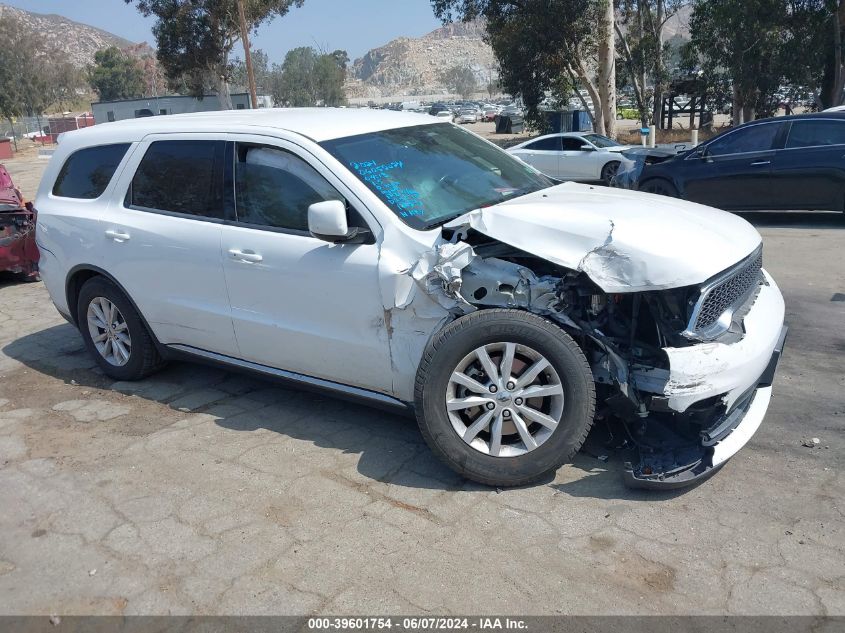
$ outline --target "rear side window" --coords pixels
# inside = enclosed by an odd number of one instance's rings
[[[526,149],[537,151],[559,151],[561,148],[561,137],[551,137],[549,138],[541,139],[526,146]]]
[[[221,168],[223,163],[224,141],[179,140],[153,142],[146,152],[133,178],[127,197],[129,206],[217,219],[224,219]]]
[[[845,144],[845,121],[819,120],[806,120],[802,121],[793,121],[786,147],[791,148],[809,147]]]
[[[129,143],[104,145],[82,149],[71,154],[62,167],[56,180],[52,191],[53,195],[70,198],[85,199],[96,199],[105,191],[117,167],[129,148]]]

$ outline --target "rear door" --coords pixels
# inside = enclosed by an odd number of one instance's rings
[[[561,178],[560,174],[561,136],[548,136],[550,137],[541,138],[513,152],[517,156],[522,160],[549,177],[557,179]]]
[[[770,208],[778,203],[777,196],[772,190],[772,164],[776,150],[782,146],[788,124],[784,122],[764,122],[737,129],[716,139],[685,159],[682,166],[684,198],[693,201],[724,209]]]
[[[101,244],[104,266],[129,293],[159,340],[165,344],[177,344],[228,355],[237,353],[222,265],[221,233],[224,216],[222,172],[225,144],[220,135],[201,134],[149,135],[138,147],[121,175],[114,200],[103,218]]]
[[[784,149],[777,151],[772,166],[772,188],[782,208],[811,210],[816,209],[845,211],[845,119],[793,119]]]

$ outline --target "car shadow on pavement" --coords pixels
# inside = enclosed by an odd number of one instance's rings
[[[811,229],[845,229],[845,213],[839,212],[777,211],[745,211],[734,213],[759,228],[788,228]]]
[[[31,283],[29,280],[25,279],[25,277],[17,273],[13,273],[5,271],[0,271],[0,289],[7,286]]]
[[[438,490],[489,491],[490,487],[468,482],[441,463],[426,445],[413,418],[226,369],[184,362],[173,362],[156,374],[138,382],[115,382],[100,371],[87,351],[77,330],[71,324],[60,324],[26,335],[5,344],[1,353],[33,370],[80,388],[80,398],[109,399],[109,392],[131,396],[170,407],[172,422],[159,408],[139,412],[139,417],[157,417],[161,424],[138,431],[127,429],[133,434],[151,433],[190,414],[208,414],[220,428],[250,433],[264,428],[291,441],[291,448],[280,448],[280,459],[294,458],[308,460],[313,446],[359,455],[354,467],[363,477],[397,486]],[[597,424],[571,466],[564,466],[564,476],[572,481],[557,484],[554,472],[529,487],[546,485],[569,495],[613,499],[655,499],[654,493],[645,494],[625,488],[621,481],[622,463],[618,456],[602,448],[607,443],[601,425]],[[336,456],[328,456],[326,469],[335,468]],[[606,451],[611,458],[602,462],[597,456]],[[130,425],[134,422],[128,415],[125,424]]]

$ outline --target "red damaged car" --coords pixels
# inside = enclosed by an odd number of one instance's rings
[[[38,279],[38,264],[39,254],[35,241],[36,212],[30,203],[24,203],[21,193],[14,185],[8,172],[4,166],[0,164],[0,272],[10,272],[23,275],[25,279],[34,281]]]

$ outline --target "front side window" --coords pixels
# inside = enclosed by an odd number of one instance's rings
[[[714,156],[772,150],[783,127],[783,123],[756,124],[733,132],[713,141],[707,147],[707,154]]]
[[[489,206],[552,186],[553,182],[521,161],[465,130],[449,123],[401,128],[326,141],[320,144],[344,165],[371,190],[399,217],[411,227],[425,230],[444,223],[471,210]]]
[[[155,141],[150,145],[137,169],[127,196],[130,206],[175,213],[218,219],[223,219],[222,178],[218,177],[223,158],[224,142],[208,140]]]
[[[588,145],[581,139],[574,137],[562,137],[562,147],[563,151],[583,151],[584,147]]]
[[[599,148],[617,147],[621,144],[609,138],[598,134],[586,134],[583,138],[588,141],[593,145]]]
[[[52,191],[53,195],[70,198],[85,199],[96,199],[104,192],[119,164],[129,148],[129,143],[103,145],[79,150],[70,155],[60,170]]]
[[[303,160],[287,151],[258,145],[238,144],[235,168],[236,214],[239,222],[259,226],[308,232],[308,207],[315,203],[330,200],[343,200],[342,196],[312,167]]]
[[[813,147],[845,144],[845,121],[823,120],[798,120],[792,122],[786,147],[791,148]]]

